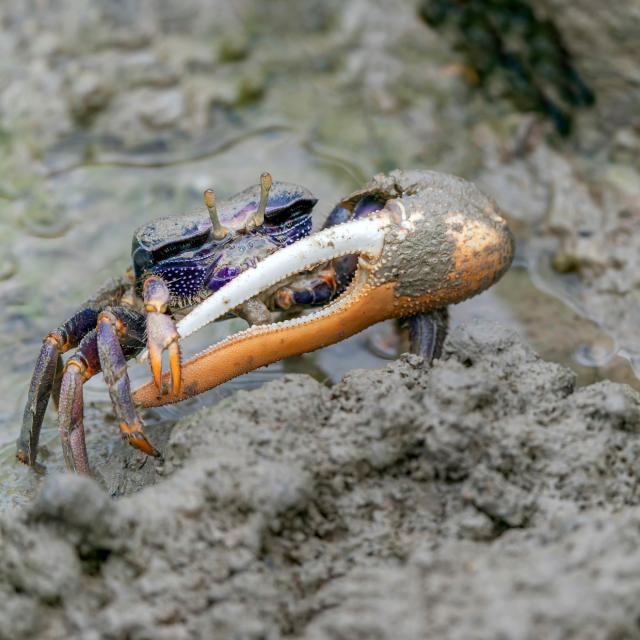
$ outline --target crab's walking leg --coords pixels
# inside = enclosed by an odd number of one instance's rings
[[[278,289],[273,295],[271,305],[274,309],[288,310],[300,306],[308,306],[325,304],[333,299],[339,290],[338,275],[333,262],[328,262],[316,270],[298,278],[289,284]]]
[[[426,313],[417,314],[409,318],[409,326],[410,352],[419,355],[423,357],[428,364],[441,356],[443,344],[447,335],[449,314],[447,308],[442,308]]]
[[[107,305],[116,303],[130,287],[132,282],[128,275],[121,278],[110,280],[97,291],[95,295],[86,302],[81,309],[54,331],[47,335],[44,339],[31,381],[20,434],[17,443],[16,457],[22,462],[31,465],[35,464],[41,427],[49,398],[52,394],[57,405],[59,395],[62,371],[62,363],[61,354],[78,345],[86,334],[95,328],[99,311]]]
[[[173,393],[180,394],[181,384],[181,369],[179,336],[173,319],[167,314],[170,298],[170,292],[165,282],[159,276],[150,276],[144,281],[143,292],[144,306],[147,313],[147,343],[151,368],[154,380],[159,391],[161,390],[162,362],[163,351],[168,350]]]
[[[84,308],[73,316],[54,331],[48,334],[44,339],[31,381],[23,417],[22,427],[17,443],[17,457],[21,462],[31,465],[35,464],[41,427],[48,402],[53,388],[56,399],[58,392],[56,380],[61,371],[61,354],[78,345],[83,337],[94,328],[97,320],[98,311],[91,308]]]
[[[68,361],[64,368],[60,390],[58,410],[58,422],[65,464],[68,469],[80,473],[89,473],[89,468],[85,440],[83,418],[83,384],[101,369],[98,356],[96,330],[94,329],[83,338],[76,352]]]
[[[116,414],[120,417],[123,413],[119,399],[113,391],[115,385],[111,384],[111,376],[118,366],[118,354],[122,361],[140,351],[144,345],[143,339],[144,329],[144,315],[128,307],[109,307],[99,314],[98,327],[87,334],[80,344],[75,354],[67,361],[61,381],[58,412],[59,430],[61,438],[65,463],[68,469],[80,473],[89,473],[89,468],[84,435],[82,385],[100,370],[104,371]],[[114,322],[118,330],[115,340],[116,344],[112,344],[111,336],[107,338],[108,348],[102,346],[105,341],[100,330],[105,328],[105,321],[109,323]],[[129,407],[133,406],[129,393]],[[112,357],[111,351],[116,352],[116,358]],[[128,390],[128,376],[126,380]]]
[[[160,453],[152,445],[144,434],[142,424],[133,403],[126,362],[125,349],[129,356],[144,347],[144,315],[122,306],[121,308],[107,308],[99,315],[97,330],[97,344],[100,363],[122,434],[131,445],[149,455],[160,457]]]

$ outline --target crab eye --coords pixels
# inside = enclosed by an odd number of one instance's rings
[[[135,238],[132,245],[132,260],[134,269],[134,273],[137,280],[153,265],[153,257],[150,251],[143,247]]]
[[[317,201],[318,200],[309,194],[303,193],[293,193],[289,191],[276,188],[271,190],[276,192],[270,197],[265,214],[265,222],[272,225],[282,224],[297,217],[310,214]]]

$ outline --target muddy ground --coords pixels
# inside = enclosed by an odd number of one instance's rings
[[[640,520],[637,463],[640,446],[640,395],[630,387],[605,380],[579,388],[572,366],[585,381],[609,376],[606,366],[618,353],[640,372],[640,278],[640,79],[637,62],[638,13],[633,3],[555,0],[469,1],[307,0],[303,2],[211,1],[10,0],[0,6],[0,352],[0,484],[0,638],[297,638],[616,639],[640,637]],[[400,167],[438,169],[474,180],[499,203],[518,235],[517,266],[477,309],[486,317],[499,307],[503,326],[477,320],[455,328],[433,369],[408,356],[380,370],[355,370],[330,388],[305,375],[287,376],[256,391],[238,393],[175,423],[180,411],[155,419],[145,413],[151,437],[166,453],[163,466],[118,443],[106,395],[98,380],[85,389],[88,442],[97,480],[62,475],[54,413],[46,418],[41,459],[47,474],[29,473],[13,461],[13,446],[39,341],[102,281],[127,267],[131,230],[152,217],[197,208],[203,189],[214,184],[223,198],[247,186],[266,168],[279,179],[303,182],[321,198],[316,224],[338,199],[378,172]],[[342,357],[357,366],[373,366],[362,345]],[[318,379],[349,367],[333,358]],[[571,340],[582,341],[581,368]],[[528,341],[516,335],[514,314]],[[617,378],[639,383],[629,370]],[[538,359],[532,341],[551,361]]]
[[[511,330],[482,320],[459,326],[447,340],[444,358],[428,370],[417,356],[406,356],[382,370],[352,372],[330,389],[303,375],[292,375],[252,392],[240,392],[218,410],[204,410],[176,425],[166,448],[166,462],[155,485],[113,502],[92,479],[56,475],[46,481],[36,502],[21,514],[0,520],[0,638],[282,638],[582,638],[631,638],[640,636],[640,518],[637,461],[640,450],[640,395],[624,385],[606,382],[575,389],[575,375],[567,368],[540,360]]]

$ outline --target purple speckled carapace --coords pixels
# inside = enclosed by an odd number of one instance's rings
[[[232,232],[221,240],[213,238],[211,220],[206,210],[187,215],[156,219],[141,227],[133,234],[132,255],[137,287],[141,287],[142,282],[147,275],[154,274],[161,276],[170,289],[173,305],[184,306],[217,290],[243,271],[256,265],[261,258],[309,234],[312,226],[311,212],[317,200],[306,188],[294,184],[274,182],[269,193],[263,225],[255,227],[251,224],[259,203],[260,185],[253,186],[218,204],[217,210],[221,223]]]

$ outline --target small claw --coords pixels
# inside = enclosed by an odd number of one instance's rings
[[[157,312],[158,313],[165,313],[168,307],[170,298],[170,292],[165,282],[158,276],[151,275],[145,281],[143,287],[143,295],[145,311],[149,313]]]
[[[162,393],[162,357],[165,350],[169,352],[169,362],[171,374],[172,390],[179,390],[181,386],[181,355],[179,343],[179,336],[172,318],[164,314],[156,313],[149,313],[147,317],[147,325],[149,360],[152,373],[158,391]]]
[[[143,293],[145,308],[147,315],[147,345],[152,375],[159,392],[162,393],[162,356],[164,351],[168,349],[173,391],[181,388],[181,375],[180,348],[178,343],[179,337],[174,321],[167,313],[170,297],[170,293],[166,284],[160,277],[152,275],[145,280],[143,287]]]

